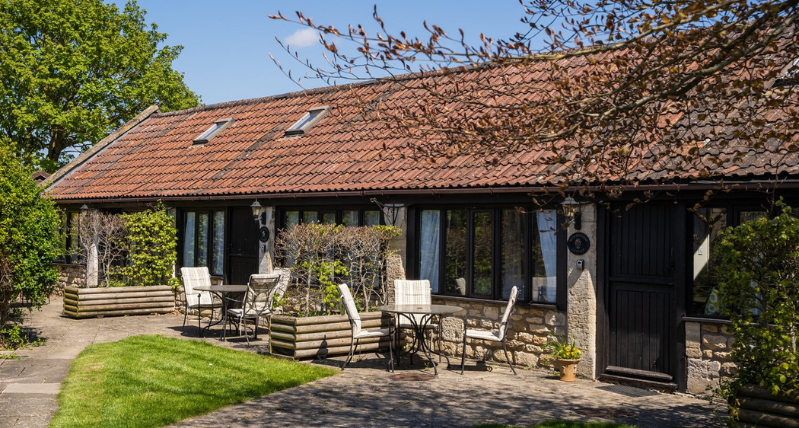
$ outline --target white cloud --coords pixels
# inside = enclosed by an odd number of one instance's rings
[[[319,40],[319,36],[317,31],[313,29],[308,28],[306,29],[299,30],[290,35],[285,39],[285,43],[289,45],[294,48],[299,48],[306,47],[310,46],[314,44]]]

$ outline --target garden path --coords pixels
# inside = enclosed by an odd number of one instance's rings
[[[527,427],[546,419],[569,419],[585,421],[615,421],[645,427],[722,427],[723,409],[700,399],[680,394],[662,394],[652,391],[582,380],[572,383],[562,383],[545,370],[518,370],[520,376],[513,376],[507,366],[497,366],[492,372],[468,371],[462,377],[458,371],[441,370],[438,378],[428,381],[405,382],[395,381],[374,354],[365,354],[341,374],[178,423],[173,427],[325,427],[329,426],[386,427],[467,427],[480,423],[506,423]],[[45,427],[57,408],[56,395],[73,359],[89,344],[114,341],[136,334],[157,334],[196,340],[197,327],[187,327],[187,336],[181,333],[182,316],[168,315],[75,320],[60,316],[62,300],[54,297],[51,303],[27,318],[24,325],[48,340],[44,346],[18,352],[19,360],[0,360],[0,428]],[[404,364],[397,369],[397,374],[425,374],[422,369]],[[264,350],[264,346],[245,347],[242,342],[230,341],[223,346],[252,351]],[[311,363],[337,365],[341,360],[322,360]],[[206,338],[210,343],[224,344],[214,338]]]

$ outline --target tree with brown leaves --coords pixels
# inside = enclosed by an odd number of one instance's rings
[[[797,1],[766,1],[720,0],[700,1],[622,0],[579,1],[523,0],[523,21],[529,30],[508,39],[496,40],[480,34],[480,44],[469,44],[463,30],[454,36],[436,25],[425,24],[428,35],[416,38],[405,33],[391,34],[375,8],[374,19],[381,30],[370,35],[360,24],[344,30],[315,23],[300,11],[293,20],[279,13],[271,18],[290,21],[318,30],[327,53],[324,67],[305,60],[312,76],[333,83],[378,79],[391,82],[391,91],[404,91],[409,95],[384,102],[381,94],[361,95],[360,104],[365,120],[380,120],[396,135],[405,138],[400,154],[442,163],[462,156],[473,156],[496,168],[529,153],[537,153],[528,164],[540,170],[540,184],[557,185],[563,190],[602,191],[615,195],[630,187],[706,179],[718,183],[732,175],[766,175],[773,179],[799,172],[782,160],[796,152],[799,115],[796,83],[799,76],[799,42]],[[376,91],[386,91],[386,85],[368,85]],[[343,46],[354,42],[355,53]]]

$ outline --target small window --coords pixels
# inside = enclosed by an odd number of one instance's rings
[[[289,128],[285,132],[286,135],[293,135],[304,134],[323,118],[327,115],[330,109],[329,107],[325,106],[311,109]]]
[[[784,69],[780,77],[776,81],[774,85],[778,87],[782,87],[793,86],[799,84],[799,58],[797,58],[788,66]]]
[[[235,121],[231,118],[225,118],[217,121],[212,125],[204,132],[194,139],[194,144],[203,144],[208,142],[216,136],[227,127]]]

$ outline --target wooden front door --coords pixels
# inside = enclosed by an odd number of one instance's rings
[[[683,271],[680,263],[685,230],[683,207],[672,204],[647,203],[634,206],[628,211],[623,204],[616,205],[608,215],[608,238],[607,272],[605,300],[607,330],[605,344],[605,374],[662,382],[676,385],[678,365],[679,294],[676,289],[683,284],[679,279]]]
[[[258,235],[257,224],[253,218],[251,207],[233,207],[230,212],[228,254],[228,283],[233,284],[247,284],[250,275],[254,273],[258,273],[259,264],[258,257]]]

